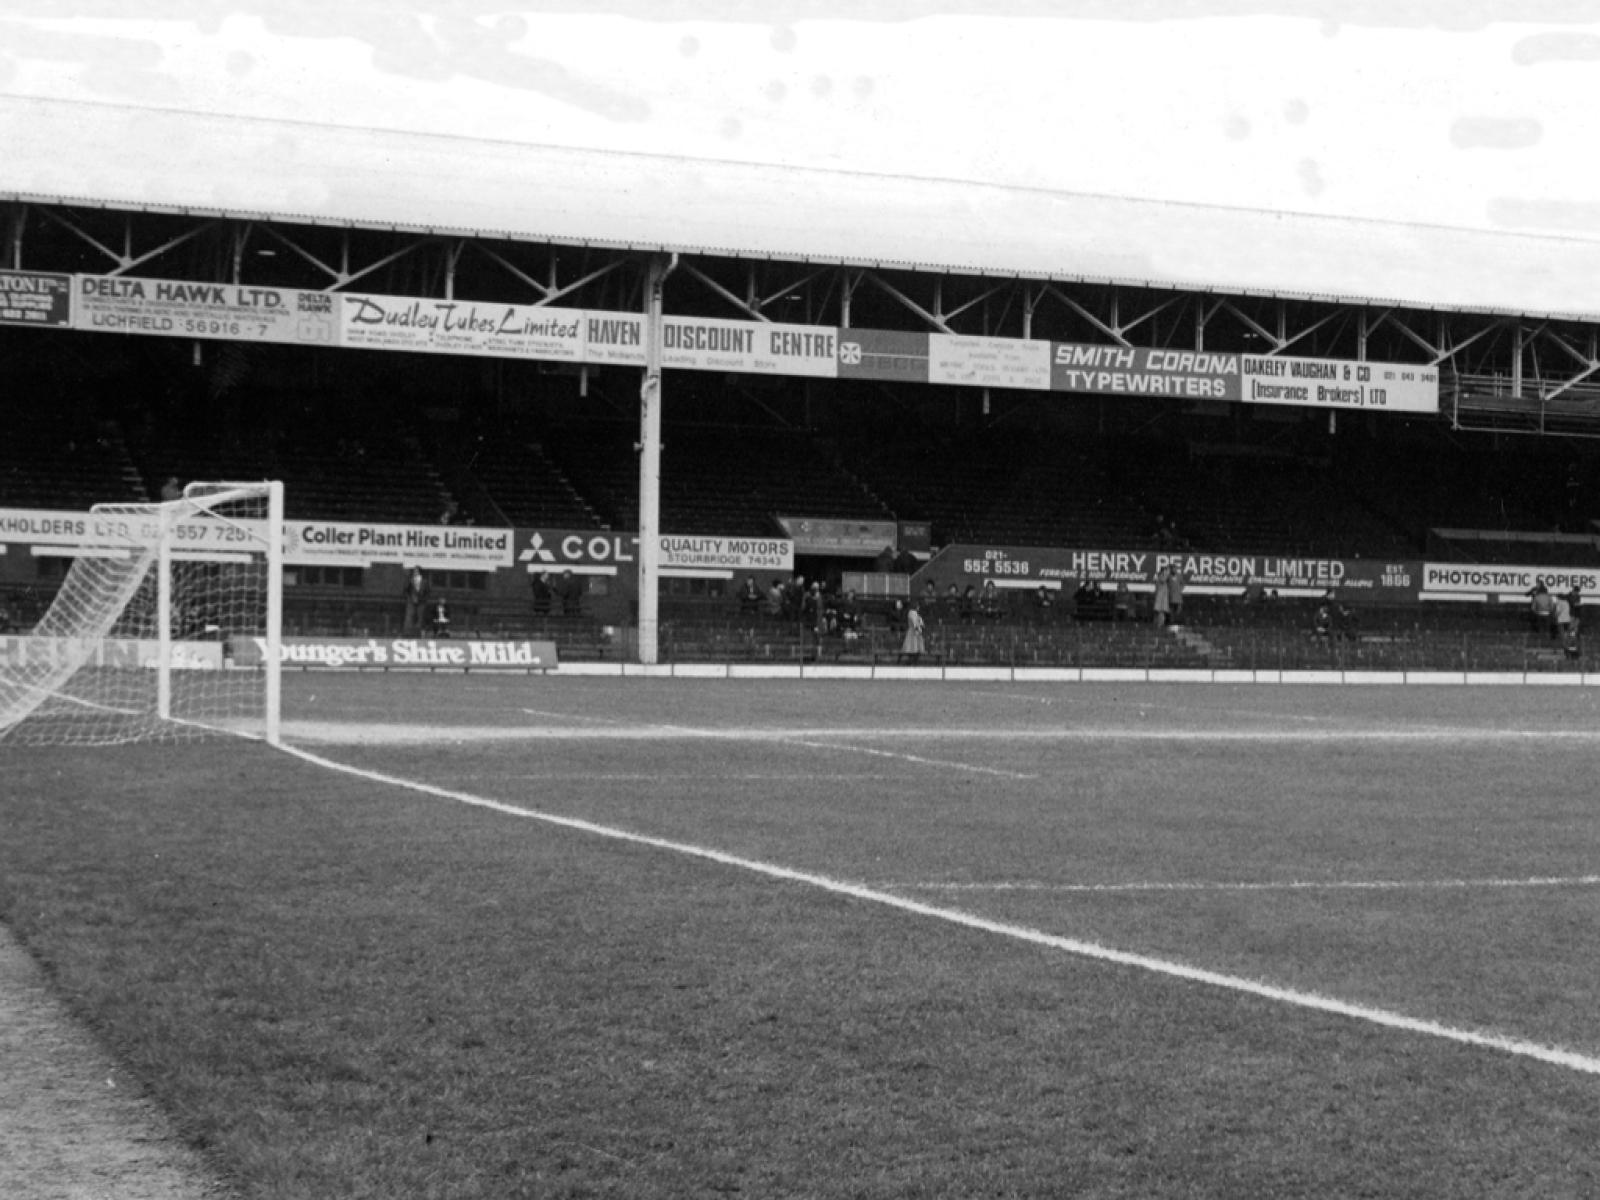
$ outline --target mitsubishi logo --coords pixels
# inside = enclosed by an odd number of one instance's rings
[[[543,536],[536,530],[530,538],[528,548],[519,555],[519,561],[524,562],[536,561],[554,563],[558,560],[552,552],[544,548]]]

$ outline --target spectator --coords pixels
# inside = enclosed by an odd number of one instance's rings
[[[431,606],[428,623],[428,635],[435,638],[449,638],[450,618],[445,599],[441,598]]]
[[[1182,618],[1186,580],[1182,568],[1174,568],[1169,574],[1167,585],[1169,614],[1169,624],[1178,625],[1182,623]]]
[[[785,592],[783,581],[774,578],[766,594],[766,611],[771,618],[776,620],[781,618],[784,610]]]
[[[936,583],[930,578],[924,584],[921,597],[921,607],[925,612],[930,612],[937,606],[938,596]]]
[[[960,594],[957,584],[951,583],[946,590],[940,615],[946,620],[952,622],[956,621],[960,615]],[[929,616],[933,615],[930,611]]]
[[[914,604],[905,612],[906,630],[901,649],[902,657],[908,657],[915,663],[925,652],[924,619]]]
[[[567,617],[580,616],[582,610],[583,582],[568,569],[563,571],[558,590],[560,595],[562,607],[562,616]]]
[[[181,499],[184,493],[183,485],[177,476],[173,475],[167,478],[160,491],[160,496],[163,503]]]
[[[740,613],[745,616],[753,616],[759,613],[763,602],[763,597],[753,575],[747,575],[738,598]]]
[[[405,582],[402,593],[405,606],[402,627],[402,634],[413,634],[420,632],[431,594],[431,586],[424,572],[418,567],[413,567]]]
[[[960,619],[963,624],[972,624],[977,607],[977,597],[976,590],[970,583],[960,597],[959,612]]]
[[[852,589],[847,590],[837,609],[838,628],[847,642],[859,638],[861,619],[860,605],[856,592]]]
[[[552,585],[547,572],[540,571],[533,574],[530,581],[533,614],[540,619],[550,615],[553,593]]]
[[[1041,624],[1047,623],[1052,619],[1054,604],[1054,599],[1051,589],[1041,584],[1036,589],[1032,598],[1033,615],[1036,621]]]
[[[1126,581],[1119,581],[1115,589],[1113,600],[1113,621],[1127,621],[1132,619],[1133,613],[1132,600]]]
[[[1572,619],[1572,612],[1570,594],[1563,594],[1555,597],[1553,603],[1553,624],[1551,633],[1552,637],[1565,642],[1566,631]]]
[[[895,598],[887,613],[887,623],[891,635],[898,636],[902,635],[907,629],[907,602],[900,598]]]
[[[893,546],[886,545],[874,560],[873,568],[876,573],[887,574],[894,572],[896,564],[896,554]]]
[[[986,620],[995,621],[1000,620],[1004,615],[1004,606],[998,589],[992,579],[985,581],[979,602],[980,611]]]
[[[1534,586],[1526,593],[1530,598],[1529,616],[1530,628],[1533,633],[1554,636],[1554,600],[1543,577],[1538,577]]]
[[[1323,640],[1330,640],[1334,630],[1334,613],[1332,597],[1330,592],[1323,597],[1313,615],[1313,632],[1316,637]]]
[[[1562,649],[1565,657],[1572,661],[1581,658],[1581,621],[1575,611],[1567,626],[1562,639]]]
[[[825,612],[820,582],[813,582],[803,596],[802,619],[806,627],[811,629],[820,637],[825,631]]]
[[[1335,597],[1333,601],[1333,629],[1339,638],[1346,641],[1355,641],[1358,636],[1358,617],[1355,611],[1347,604]]]
[[[1152,622],[1159,629],[1167,624],[1170,611],[1170,597],[1169,586],[1171,573],[1170,568],[1163,566],[1158,571],[1155,578],[1152,606]]]
[[[803,610],[806,593],[806,583],[804,575],[796,573],[784,588],[783,615],[785,619],[795,621],[803,620]]]
[[[448,526],[457,523],[459,515],[459,505],[453,500],[448,502],[439,517],[439,525]]]

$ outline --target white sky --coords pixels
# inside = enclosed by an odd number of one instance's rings
[[[872,0],[749,4],[640,0],[609,5],[351,0],[10,0],[0,20],[0,100],[13,99],[7,118],[25,122],[28,103],[263,118],[281,123],[284,166],[319,126],[436,134],[469,142],[560,146],[991,184],[1600,242],[1600,4],[1577,0],[1191,0],[999,0],[985,7]],[[128,188],[63,151],[52,162],[0,161],[0,191],[29,192],[76,170],[87,185]],[[169,123],[155,123],[143,194],[160,194],[165,155],[182,155]],[[298,203],[314,209],[319,191],[311,188]]]

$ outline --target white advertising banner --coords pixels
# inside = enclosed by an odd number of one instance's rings
[[[1423,562],[1421,589],[1423,597],[1442,596],[1480,599],[1495,596],[1503,600],[1524,600],[1541,581],[1551,593],[1566,593],[1575,587],[1588,599],[1600,594],[1600,567],[1548,567],[1494,564],[1462,564]]]
[[[159,521],[154,515],[135,516],[27,509],[0,509],[0,542],[70,550],[119,550],[135,545],[154,545],[159,536]],[[247,520],[237,521],[195,516],[186,518],[174,531],[175,552],[179,555],[224,553],[259,549],[263,540],[259,522]]]
[[[284,562],[300,565],[365,566],[374,563],[419,565],[425,568],[487,570],[513,565],[514,534],[511,529],[302,521],[285,522]]]
[[[1049,341],[1009,338],[936,335],[929,335],[928,379],[933,383],[1035,390],[1049,390],[1051,386],[1052,345]]]
[[[284,666],[325,669],[359,669],[508,670],[546,670],[558,667],[556,643],[548,641],[524,640],[463,640],[412,638],[309,638],[289,637],[281,639],[278,658]],[[255,666],[266,659],[266,642],[261,637],[234,638],[233,651],[236,663]]]
[[[25,635],[0,637],[0,667],[11,669],[27,666],[53,666],[62,661],[77,661],[84,651],[82,643],[77,639]],[[88,665],[112,669],[156,669],[159,664],[159,642],[154,639],[105,639],[93,639],[88,658]],[[224,665],[224,648],[220,642],[173,641],[170,645],[170,663],[174,670],[221,670]]]
[[[583,358],[584,313],[580,310],[457,300],[423,299],[362,294],[340,294],[338,311],[340,344],[352,348],[576,362]]]
[[[662,366],[669,368],[791,376],[836,377],[838,331],[834,328],[776,323],[668,316],[663,319]],[[584,318],[585,362],[641,367],[645,364],[642,316],[590,311]]]
[[[662,536],[660,540],[660,569],[729,572],[792,572],[794,564],[794,541],[784,539],[718,537]]]
[[[1424,413],[1438,412],[1438,370],[1433,367],[1336,360],[1244,355],[1240,357],[1242,377],[1242,399],[1248,403],[1319,407],[1334,409]]]
[[[75,302],[72,319],[75,329],[205,339],[321,345],[333,345],[338,337],[332,293],[229,284],[199,283],[115,276],[108,276],[74,275]]]

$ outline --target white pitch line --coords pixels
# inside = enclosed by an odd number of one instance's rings
[[[548,782],[633,782],[684,781],[702,783],[707,779],[706,773],[616,772],[571,772],[567,773],[464,773],[454,777],[460,780],[482,780]],[[884,782],[905,778],[901,776],[870,772],[848,773],[819,773],[804,771],[792,771],[785,773],[717,773],[717,781],[791,783],[828,782]]]
[[[880,750],[863,746],[796,739],[789,744],[813,748],[826,749],[889,758],[921,765],[938,767],[1021,780],[1035,780],[1040,777],[1036,774],[1030,774],[950,760],[936,759],[900,752]]]
[[[1458,1028],[1316,994],[1207,970],[995,920],[961,910],[932,905],[867,886],[734,855],[706,847],[649,836],[576,818],[548,813],[342,763],[284,744],[283,751],[311,764],[373,782],[626,843],[664,850],[921,916],[1090,959],[1247,994],[1276,1002],[1484,1049],[1490,1049],[1600,1077],[1600,1057],[1491,1032]]]
[[[775,739],[781,744],[882,757],[924,766],[930,766],[1021,780],[1035,780],[1038,775],[978,765],[955,760],[937,759],[901,752],[875,749],[864,746],[817,741],[808,736],[780,737]],[[738,731],[709,730],[665,724],[658,727],[669,733],[680,733],[686,736],[703,736],[744,740]]]
[[[812,728],[736,727],[713,729],[649,725],[594,728],[373,723],[324,720],[284,721],[284,736],[320,743],[417,743],[563,740],[634,741],[669,740],[797,741],[803,739],[857,742],[868,741],[1112,742],[1117,741],[1207,743],[1313,744],[1394,743],[1467,743],[1471,744],[1561,742],[1584,744],[1600,741],[1600,729],[1520,729],[1452,727],[1289,730],[1187,729],[1132,727],[1090,727],[1013,729],[929,727],[875,728]]]
[[[579,722],[588,722],[612,726],[618,726],[621,722],[617,718],[598,717],[559,711],[539,710],[525,707],[518,710],[524,714],[535,716],[546,717]]]
[[[1485,889],[1578,888],[1600,885],[1600,875],[1550,877],[1413,880],[1343,880],[1321,881],[1308,880],[1233,882],[1138,882],[1091,884],[1054,883],[1039,881],[964,882],[940,881],[897,883],[888,885],[898,890],[927,891],[1090,893],[1123,893],[1354,890],[1462,890]]]

